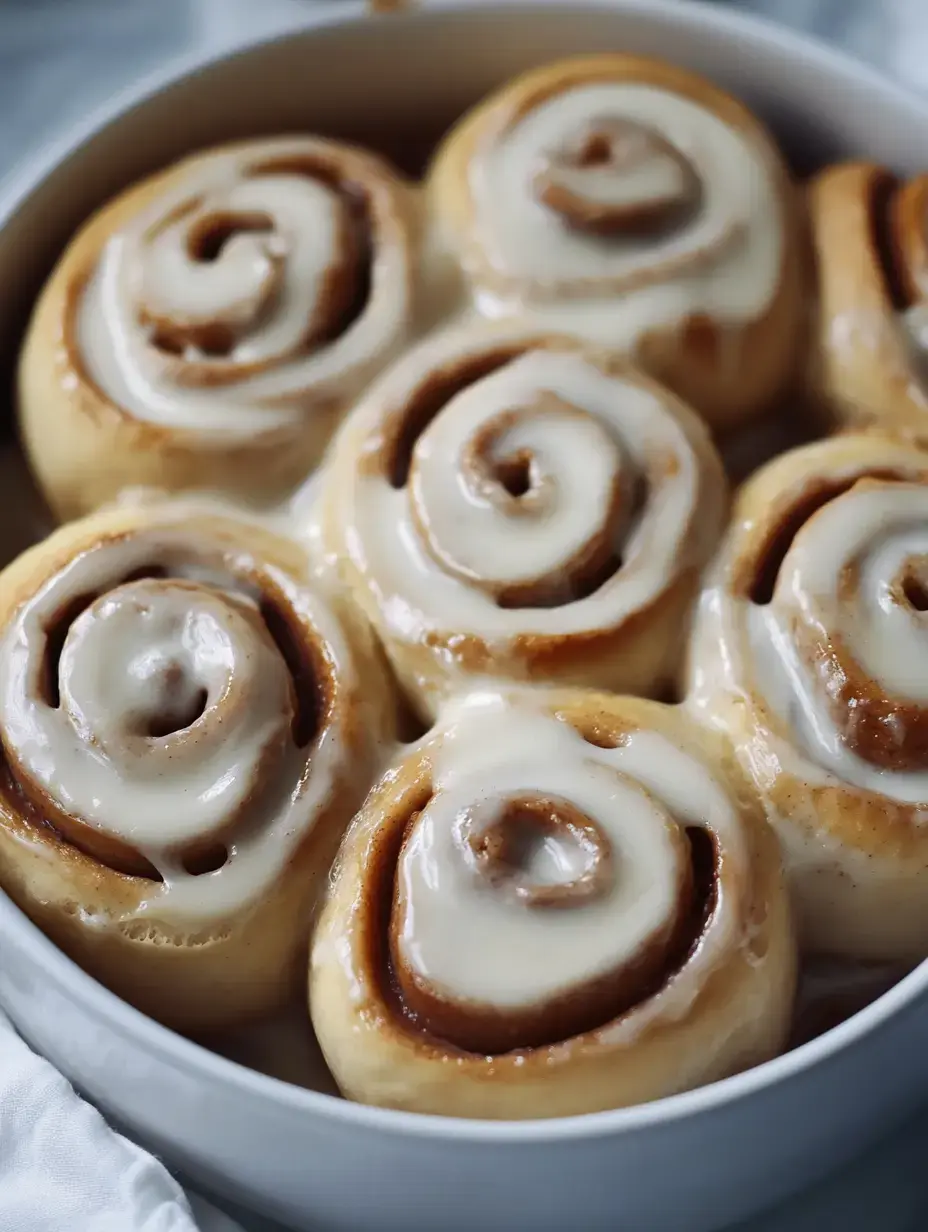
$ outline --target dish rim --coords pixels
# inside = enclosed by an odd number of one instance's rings
[[[38,975],[49,977],[86,1014],[103,1019],[126,1039],[177,1070],[233,1088],[240,1096],[269,1101],[323,1120],[331,1117],[343,1127],[390,1133],[414,1139],[436,1139],[485,1144],[525,1144],[619,1136],[708,1114],[777,1086],[854,1047],[894,1017],[913,1010],[928,990],[928,959],[865,1008],[813,1040],[743,1072],[696,1089],[635,1106],[565,1117],[520,1121],[466,1119],[375,1107],[282,1081],[234,1061],[164,1027],[111,992],[72,961],[0,890],[0,938],[17,934]],[[327,0],[264,33],[253,31],[215,49],[177,56],[111,97],[0,179],[0,228],[4,228],[37,189],[69,158],[116,120],[193,75],[231,59],[321,29],[373,21],[362,0]],[[578,7],[618,11],[659,25],[743,35],[747,45],[768,44],[784,61],[798,60],[885,98],[893,106],[923,111],[928,123],[928,102],[850,55],[765,18],[697,0],[580,0]],[[414,23],[449,14],[466,15],[480,9],[515,13],[524,8],[577,10],[570,0],[422,0],[417,9],[384,20]]]

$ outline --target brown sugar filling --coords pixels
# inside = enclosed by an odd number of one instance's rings
[[[872,178],[870,185],[870,196],[868,214],[871,242],[883,273],[885,288],[895,311],[903,311],[912,306],[913,300],[896,231],[893,206],[899,187],[898,181],[887,173],[880,173]]]
[[[750,560],[746,562],[736,588],[756,605],[765,606],[771,603],[783,563],[795,539],[806,523],[821,509],[850,490],[860,481],[867,478],[884,481],[904,482],[910,477],[897,470],[875,469],[862,471],[850,478],[837,481],[821,480],[810,485],[780,516],[771,526],[764,542]]]
[[[395,878],[402,849],[419,815],[431,798],[432,784],[424,784],[408,806],[406,823],[387,827],[377,836],[377,847],[365,907],[369,924],[368,966],[395,1021],[416,1038],[440,1051],[488,1056],[547,1047],[602,1028],[651,998],[686,965],[699,943],[718,905],[719,855],[714,838],[703,827],[691,826],[684,831],[689,857],[678,916],[656,952],[647,953],[642,960],[587,984],[547,1003],[513,1013],[490,1006],[447,1002],[402,967],[395,950]],[[502,881],[512,879],[513,869],[507,866],[507,855],[517,855],[503,838],[491,853]],[[525,910],[575,910],[567,895],[563,902],[526,905]],[[594,871],[592,894],[599,872]]]
[[[284,597],[267,578],[230,571],[230,578],[243,592],[260,591],[259,613],[291,676],[295,705],[292,736],[296,748],[305,748],[317,737],[328,708],[332,704],[333,676],[321,650],[312,640],[304,639]],[[115,872],[154,881],[162,880],[153,864],[123,840],[107,835],[58,809],[40,786],[21,780],[14,765],[4,755],[0,761],[0,792],[14,812],[18,812],[39,829],[51,830],[62,843],[72,846]],[[44,627],[46,643],[37,685],[39,696],[51,708],[61,707],[60,660],[68,634],[75,621],[104,593],[99,591],[74,597]],[[157,740],[188,728],[204,713],[208,698],[205,688],[188,697],[181,710],[169,707],[146,718],[144,735]],[[196,876],[216,871],[228,860],[229,850],[227,842],[210,840],[193,844],[179,857],[186,872]],[[172,566],[155,562],[136,569],[104,589],[107,593],[131,582],[151,578],[184,578],[183,562],[172,562]],[[258,792],[253,803],[260,805],[262,794]]]
[[[430,373],[428,377],[406,400],[402,408],[392,414],[384,427],[379,453],[384,471],[392,487],[402,490],[407,484],[415,445],[428,426],[457,394],[501,368],[532,347],[530,341],[492,349],[464,359],[458,358]]]
[[[416,442],[445,407],[459,393],[498,370],[537,344],[530,339],[457,360],[434,371],[405,401],[387,420],[375,447],[378,464],[394,489],[404,489],[408,483]],[[633,521],[648,499],[648,482],[643,476],[636,476],[630,500],[617,502],[600,537],[582,557],[553,575],[498,589],[492,596],[499,607],[508,610],[553,608],[584,599],[595,593],[622,568],[623,561],[613,542],[612,525],[620,518]],[[513,503],[532,501],[534,495],[533,458],[529,450],[520,450],[505,458],[488,460],[487,449],[500,424],[508,418],[505,410],[475,441],[464,463],[474,472],[483,471],[499,485],[499,493]],[[537,413],[547,401],[565,405],[558,396],[541,391],[536,404],[525,406],[526,413]]]
[[[369,303],[372,287],[374,253],[372,211],[369,196],[363,186],[343,177],[336,167],[323,160],[303,158],[270,160],[250,168],[250,176],[294,175],[312,179],[329,187],[339,198],[342,210],[341,238],[343,250],[325,282],[323,307],[318,321],[314,322],[304,342],[304,349],[310,351],[323,347],[344,334],[363,314]],[[226,243],[235,235],[245,233],[272,233],[274,223],[270,216],[259,212],[218,210],[195,221],[187,236],[188,252],[192,259],[205,263],[217,261]],[[225,359],[235,346],[236,334],[221,322],[200,325],[191,333],[187,326],[180,334],[167,322],[155,323],[151,337],[152,344],[169,355],[182,356],[188,342],[194,343],[207,359]]]

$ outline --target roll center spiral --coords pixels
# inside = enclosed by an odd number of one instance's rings
[[[562,374],[548,386],[542,374],[557,358],[531,351],[456,393],[421,433],[413,446],[409,476],[412,516],[426,550],[447,572],[482,588],[503,608],[557,606],[592,592],[620,566],[619,550],[636,503],[636,475],[618,437],[598,415],[577,401],[564,395]],[[455,485],[446,480],[452,473],[460,477]]]
[[[524,796],[510,800],[488,824],[481,824],[477,810],[465,810],[457,820],[457,835],[466,859],[470,861],[476,873],[492,888],[532,907],[573,906],[608,892],[613,876],[611,844],[599,825],[566,800],[542,796]]]
[[[683,962],[712,915],[719,856],[713,838],[697,823],[694,803],[678,803],[686,785],[667,803],[649,787],[664,749],[637,732],[609,748],[592,746],[567,724],[543,714],[494,712],[489,705],[459,730],[451,728],[437,761],[430,797],[411,814],[392,874],[388,940],[389,968],[402,1006],[419,1027],[466,1050],[490,1053],[562,1039],[590,1030],[648,996]],[[666,755],[691,765],[667,745]]]
[[[138,540],[115,541],[77,559],[28,605],[10,639],[9,672],[0,700],[4,750],[15,784],[57,831],[74,844],[118,871],[155,878],[178,867],[208,871],[222,863],[222,853],[265,800],[271,785],[297,769],[310,689],[309,665],[293,660],[290,644],[266,615],[280,599],[272,579],[248,576],[247,562],[225,562],[220,552],[186,556],[173,551],[168,540],[148,544],[142,535]]]
[[[700,181],[693,166],[680,150],[650,125],[620,117],[605,116],[589,120],[543,156],[533,185],[538,201],[558,215],[567,226],[601,235],[661,229],[678,222],[697,209],[701,198]]]
[[[928,555],[917,555],[909,558],[905,563],[898,582],[898,590],[904,602],[914,611],[920,613],[928,612]]]

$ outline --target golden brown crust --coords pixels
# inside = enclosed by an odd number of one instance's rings
[[[610,689],[666,697],[674,679],[700,574],[721,532],[727,499],[727,484],[721,462],[703,425],[682,402],[623,361],[572,339],[516,327],[476,327],[429,340],[374,387],[345,424],[333,451],[316,513],[326,556],[379,634],[397,677],[421,715],[433,717],[441,700],[482,678]],[[639,502],[646,509],[653,492],[675,477],[680,466],[693,467],[694,509],[687,509],[679,554],[656,592],[615,619],[606,618],[561,631],[556,628],[558,610],[569,613],[577,600],[624,586],[615,522],[608,523],[611,550],[591,561],[584,553],[572,564],[523,588],[515,602],[507,601],[514,587],[502,586],[502,598],[488,601],[510,611],[503,634],[490,636],[467,624],[467,618],[443,620],[429,606],[430,594],[424,593],[422,605],[403,579],[385,579],[374,541],[367,541],[358,513],[364,490],[374,487],[401,489],[409,505],[409,461],[416,441],[457,393],[477,386],[483,377],[534,351],[579,356],[604,375],[615,377],[657,399],[681,435],[689,456],[683,461],[669,449],[649,455]],[[553,631],[531,632],[520,621],[520,609],[552,611]],[[400,606],[416,628],[410,636],[391,625],[391,614]],[[630,540],[642,511],[631,501],[621,539]],[[539,407],[506,408],[504,415],[534,415]],[[436,557],[433,568],[445,578],[454,576]],[[540,407],[557,413],[559,398]],[[466,585],[485,591],[479,578]],[[629,486],[627,474],[617,481]]]
[[[735,498],[730,529],[712,572],[690,649],[688,703],[697,717],[723,729],[762,798],[767,815],[780,836],[797,910],[802,944],[810,951],[870,960],[916,960],[928,953],[928,834],[923,826],[924,807],[842,780],[839,767],[830,771],[804,743],[793,724],[761,689],[756,651],[748,639],[747,617],[770,604],[777,574],[796,536],[823,508],[844,494],[901,483],[928,484],[928,455],[882,433],[844,435],[793,450],[773,460],[744,485]],[[889,697],[885,686],[870,677],[837,628],[820,626],[816,615],[789,628],[788,635],[808,666],[811,687],[839,737],[841,749],[881,773],[924,769],[924,711],[914,700]],[[845,611],[856,598],[857,580],[843,571],[838,598]],[[806,711],[799,697],[789,705],[790,716]]]
[[[49,503],[61,520],[81,515],[114,498],[123,488],[148,487],[169,491],[216,490],[259,504],[281,498],[303,479],[320,457],[339,418],[363,385],[347,383],[342,393],[324,389],[306,394],[306,412],[292,426],[274,427],[223,441],[222,433],[205,433],[181,424],[170,426],[139,418],[108,396],[88,373],[76,332],[77,311],[107,242],[163,198],[177,191],[216,155],[247,158],[260,151],[262,142],[246,142],[217,147],[189,157],[129,188],[98,211],[74,237],[47,282],[36,304],[21,354],[18,375],[19,426],[27,456]],[[377,233],[372,242],[396,245],[404,252],[407,280],[417,280],[418,204],[413,191],[384,161],[353,147],[318,141],[314,155],[327,178],[342,173],[345,193],[358,198],[372,185],[378,196]],[[393,346],[381,359],[381,365],[396,352]]]
[[[343,830],[379,766],[382,741],[391,737],[393,701],[367,634],[353,627],[348,637],[350,663],[336,663],[335,650],[323,641],[297,650],[316,658],[316,683],[300,682],[300,667],[293,667],[295,688],[318,687],[324,729],[340,724],[342,746],[330,788],[306,833],[271,884],[255,899],[200,919],[173,916],[156,905],[144,915],[138,911],[158,890],[155,870],[123,841],[108,846],[98,831],[84,850],[88,826],[72,816],[67,839],[59,815],[67,807],[59,798],[50,812],[41,812],[23,798],[23,772],[9,753],[7,733],[0,729],[4,753],[0,786],[0,885],[49,937],[94,977],[156,1019],[183,1031],[216,1029],[264,1014],[286,1003],[298,990],[312,915]],[[102,512],[67,526],[21,556],[0,575],[0,627],[5,635],[16,615],[48,581],[83,553],[159,525],[157,508]],[[304,586],[305,558],[296,547],[259,527],[190,507],[183,529],[191,541],[223,544],[235,559],[257,561],[256,585],[264,569]],[[204,847],[185,851],[191,867],[215,851],[214,834]],[[121,871],[128,850],[132,872]]]
[[[527,72],[492,95],[461,119],[437,151],[426,186],[431,208],[447,232],[449,245],[462,250],[465,267],[476,285],[492,285],[502,274],[491,264],[475,231],[474,205],[469,184],[472,164],[484,146],[539,104],[573,86],[609,82],[638,83],[664,90],[702,106],[743,135],[762,155],[775,183],[784,242],[778,286],[766,310],[756,319],[734,326],[703,313],[693,313],[676,326],[651,329],[639,339],[633,355],[646,369],[696,408],[715,427],[728,430],[771,406],[797,378],[806,329],[806,248],[800,199],[782,157],[767,130],[744,105],[707,80],[670,63],[632,55],[610,53],[561,61]]]
[[[713,966],[684,1011],[661,1004],[653,991],[661,981],[643,981],[645,1001],[623,1000],[621,988],[596,988],[590,1008],[603,1014],[597,1026],[535,1046],[481,1056],[450,1044],[406,1018],[401,995],[385,971],[384,905],[389,900],[404,829],[431,794],[432,763],[428,741],[405,757],[372,793],[345,838],[312,948],[310,1002],[314,1025],[330,1067],[345,1095],[364,1102],[434,1114],[509,1119],[570,1115],[644,1102],[715,1080],[771,1057],[783,1046],[789,1027],[795,983],[795,951],[776,843],[724,740],[689,723],[678,709],[629,698],[561,691],[539,704],[597,745],[616,746],[635,731],[656,732],[707,767],[736,805],[746,852],[747,876],[726,889],[726,907],[738,913],[731,945]],[[623,1009],[610,1019],[608,1005],[618,996]]]
[[[928,400],[916,357],[907,339],[901,317],[903,312],[925,300],[925,255],[924,176],[900,186],[886,169],[868,162],[851,162],[828,168],[814,179],[808,191],[808,205],[818,270],[818,308],[808,376],[811,394],[835,424],[853,429],[875,427],[924,442],[928,439]]]

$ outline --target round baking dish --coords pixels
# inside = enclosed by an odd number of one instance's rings
[[[768,1064],[710,1087],[638,1108],[538,1123],[465,1122],[367,1108],[277,1081],[216,1056],[146,1019],[84,975],[0,894],[0,1002],[26,1037],[122,1126],[191,1178],[298,1228],[355,1229],[594,1228],[707,1232],[787,1195],[851,1156],[928,1094],[928,965],[911,974],[873,1005],[826,1035]],[[0,340],[11,358],[31,299],[69,235],[94,207],[137,177],[195,147],[223,139],[287,130],[316,130],[365,139],[410,165],[455,115],[489,89],[528,66],[571,53],[612,48],[659,55],[701,71],[745,98],[769,120],[799,167],[851,152],[906,170],[928,165],[928,107],[846,59],[761,22],[686,0],[530,0],[524,3],[458,0],[378,22],[364,16],[357,5],[311,6],[303,29],[149,82],[112,106],[6,185],[0,206]]]

